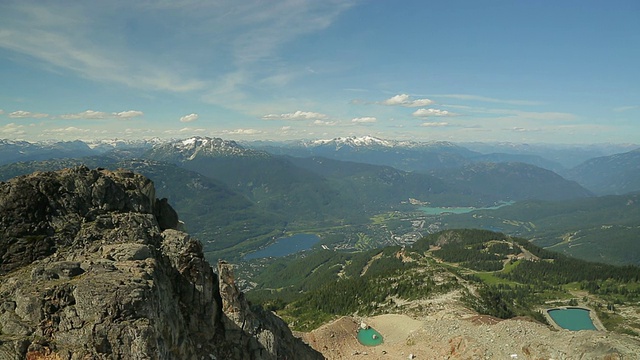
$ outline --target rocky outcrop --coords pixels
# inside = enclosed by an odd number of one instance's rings
[[[317,353],[310,347],[291,346],[290,340],[292,336],[290,329],[284,321],[272,313],[257,309],[251,310],[242,292],[240,292],[235,284],[232,265],[221,261],[218,265],[218,270],[220,281],[220,293],[222,302],[223,321],[226,329],[225,336],[228,341],[234,344],[238,344],[240,349],[249,350],[252,358],[297,359],[312,359],[317,358]],[[241,355],[237,350],[233,355],[237,358]]]
[[[78,167],[57,172],[37,173],[0,183],[0,359],[299,359],[318,359],[323,357],[293,336],[284,322],[271,313],[253,312],[230,279],[227,267],[220,265],[221,281],[204,258],[201,244],[178,229],[178,217],[165,200],[156,200],[152,181],[126,170],[110,171]]]

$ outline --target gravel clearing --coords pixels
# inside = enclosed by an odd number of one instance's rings
[[[640,359],[640,340],[629,336],[602,331],[581,331],[555,330],[541,324],[525,319],[514,319],[498,321],[494,318],[469,313],[465,318],[458,317],[461,309],[455,313],[450,311],[432,315],[419,320],[400,314],[390,314],[361,319],[344,317],[302,336],[306,342],[330,359],[528,359],[604,359],[608,360],[621,359]],[[384,344],[374,347],[360,345],[355,336],[361,320],[378,331],[384,336]]]

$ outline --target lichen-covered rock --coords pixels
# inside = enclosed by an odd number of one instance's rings
[[[0,359],[278,359],[283,358],[318,359],[322,356],[291,335],[286,325],[272,314],[256,314],[240,299],[237,311],[228,316],[224,313],[218,278],[203,256],[201,244],[178,229],[178,217],[167,202],[155,199],[155,190],[150,180],[128,171],[89,170],[86,166],[57,172],[37,173],[0,183]],[[239,328],[232,319],[249,318],[250,328]],[[242,293],[236,292],[233,296],[242,299]]]

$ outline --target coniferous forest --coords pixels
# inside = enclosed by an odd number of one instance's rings
[[[640,296],[640,268],[629,266],[622,267],[584,261],[539,248],[526,240],[490,231],[465,229],[444,231],[426,236],[409,247],[394,247],[349,254],[336,254],[326,251],[313,254],[297,261],[275,263],[260,276],[270,276],[269,281],[279,286],[277,292],[272,289],[255,289],[249,293],[249,298],[257,305],[267,306],[291,322],[294,328],[308,330],[336,316],[347,315],[369,316],[398,308],[398,304],[418,300],[453,291],[458,291],[462,302],[482,314],[503,318],[526,316],[541,322],[547,322],[541,312],[546,302],[554,300],[576,302],[570,293],[572,289],[586,291],[602,301],[593,305],[599,309],[613,309],[615,304],[636,303]],[[605,323],[608,315],[604,311]]]

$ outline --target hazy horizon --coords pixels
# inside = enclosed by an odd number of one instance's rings
[[[0,141],[5,141],[26,142],[36,144],[40,143],[42,144],[60,142],[70,142],[79,141],[87,143],[104,143],[121,141],[126,142],[151,142],[156,141],[163,142],[178,142],[194,138],[218,138],[228,141],[234,141],[242,143],[249,143],[270,142],[284,145],[294,143],[313,142],[343,140],[351,138],[358,138],[373,137],[379,140],[391,142],[404,143],[450,143],[463,146],[482,145],[490,146],[507,145],[527,145],[545,147],[572,147],[609,146],[631,148],[640,147],[640,142],[626,142],[622,143],[604,142],[585,143],[539,142],[490,141],[475,141],[471,140],[467,141],[443,140],[435,139],[430,140],[410,139],[375,137],[367,134],[359,136],[352,135],[320,138],[322,137],[313,138],[311,137],[304,138],[274,139],[255,137],[249,138],[235,137],[228,134],[219,135],[215,134],[203,135],[196,134],[180,136],[172,136],[168,133],[163,136],[119,137],[72,138],[64,139],[57,138],[39,139],[0,137]]]

